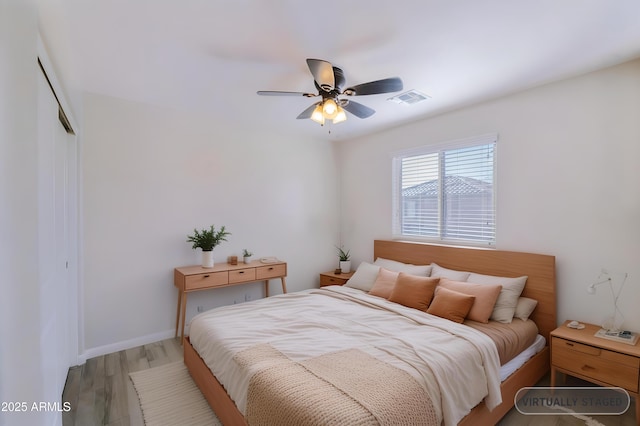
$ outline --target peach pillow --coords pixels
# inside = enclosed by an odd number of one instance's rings
[[[401,272],[398,277],[388,300],[419,310],[426,311],[433,297],[434,291],[439,281],[439,278],[423,277],[411,275]]]
[[[382,297],[388,299],[394,287],[399,274],[398,272],[391,271],[381,267],[378,273],[377,278],[372,288],[369,292],[369,294],[376,296]]]
[[[468,295],[442,287],[438,286],[435,290],[433,301],[426,312],[458,323],[462,323],[470,310],[474,302],[475,296]]]
[[[502,285],[492,285],[478,284],[467,282],[462,282],[444,278],[440,279],[439,286],[465,294],[475,296],[475,300],[470,310],[467,315],[468,319],[484,323],[488,323],[490,317],[493,311],[494,307],[502,289]]]

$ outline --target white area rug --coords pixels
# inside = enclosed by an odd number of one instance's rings
[[[222,425],[191,378],[186,367],[183,362],[179,361],[162,366],[131,373],[130,376],[139,398],[144,420],[146,426],[185,426]]]

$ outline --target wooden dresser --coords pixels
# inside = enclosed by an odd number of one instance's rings
[[[213,268],[204,268],[198,265],[174,268],[174,284],[179,293],[178,297],[176,323],[176,338],[181,320],[182,324],[180,336],[182,341],[184,334],[187,296],[189,292],[208,290],[223,287],[239,285],[259,281],[264,281],[265,289],[265,297],[269,297],[269,280],[280,278],[282,287],[282,292],[286,294],[286,286],[287,264],[284,262],[262,263],[259,259],[248,264],[241,263],[233,265],[227,263],[215,264]]]
[[[630,345],[593,336],[601,327],[590,324],[585,324],[585,328],[580,330],[567,327],[568,321],[551,332],[551,387],[556,386],[556,376],[558,372],[568,374],[602,386],[623,387],[635,400],[636,422],[640,425],[640,403],[638,399],[640,392],[640,343]]]

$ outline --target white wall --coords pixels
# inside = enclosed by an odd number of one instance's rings
[[[2,273],[0,305],[0,401],[27,404],[18,410],[0,413],[0,425],[46,425],[61,424],[61,413],[31,411],[32,403],[40,401],[59,403],[59,395],[51,400],[52,384],[61,372],[50,369],[46,343],[47,333],[41,326],[39,308],[42,301],[40,282],[42,272],[39,268],[38,243],[38,137],[37,81],[39,71],[37,65],[37,13],[33,1],[0,1],[0,238],[0,269]]]
[[[225,225],[232,235],[214,250],[215,262],[225,262],[228,255],[240,255],[243,248],[251,249],[256,257],[275,256],[288,262],[288,290],[294,291],[317,286],[319,272],[333,268],[336,260],[334,246],[338,240],[338,186],[332,145],[325,141],[301,140],[252,128],[249,117],[244,128],[232,127],[209,114],[176,111],[88,93],[84,99],[83,189],[84,237],[84,336],[86,355],[90,356],[174,335],[177,291],[173,285],[173,268],[201,262],[185,238],[195,228]],[[246,292],[253,299],[262,297],[262,286],[258,283],[190,294],[186,320],[195,314],[198,305],[207,309],[243,299]],[[272,295],[279,292],[279,282],[272,281]]]
[[[372,258],[372,239],[391,237],[391,156],[399,150],[494,132],[499,132],[497,195],[497,249],[537,252],[556,255],[558,304],[558,320],[574,319],[599,323],[610,313],[611,299],[606,288],[600,288],[595,298],[587,294],[585,288],[597,279],[602,267],[630,274],[620,301],[627,328],[640,332],[640,312],[636,309],[640,296],[640,145],[640,60],[533,89],[517,94],[337,145],[342,176],[342,230],[346,246],[353,251],[355,264]]]

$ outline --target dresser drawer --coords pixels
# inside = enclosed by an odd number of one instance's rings
[[[238,283],[248,281],[256,281],[256,268],[245,268],[247,269],[242,269],[229,271],[229,283]]]
[[[640,359],[635,357],[608,350],[554,337],[552,341],[552,364],[556,367],[590,378],[612,385],[621,387],[633,392],[638,392],[638,385],[640,366]]]
[[[588,345],[564,339],[553,337],[552,340],[552,349],[555,350],[564,348],[565,349],[583,354],[591,355],[606,360],[622,364],[638,369],[640,368],[640,358]]]
[[[261,266],[256,268],[256,279],[260,280],[265,279],[280,277],[286,276],[286,264],[278,264],[276,265]]]
[[[320,275],[320,286],[340,285],[344,285],[348,280],[347,278],[340,278],[324,275]]]
[[[228,284],[229,280],[229,275],[227,271],[222,272],[216,272],[185,276],[185,290],[193,290],[203,288],[218,286],[222,286]]]

